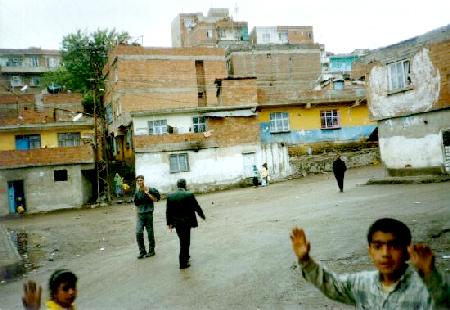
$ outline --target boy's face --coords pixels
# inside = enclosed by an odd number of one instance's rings
[[[144,179],[140,178],[136,179],[136,182],[139,188],[142,188],[144,185]]]
[[[378,270],[382,276],[389,276],[396,275],[403,267],[407,259],[406,254],[406,250],[405,246],[398,242],[396,236],[391,233],[386,233],[378,231],[373,234],[372,239],[369,245],[369,254],[371,258],[373,263]]]
[[[58,304],[64,308],[69,308],[73,303],[77,296],[77,291],[76,286],[74,287],[69,284],[70,283],[62,282],[58,287],[55,295],[54,296],[54,301]]]

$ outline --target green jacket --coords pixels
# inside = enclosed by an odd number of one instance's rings
[[[168,194],[167,201],[167,207],[166,211],[167,225],[170,225],[174,227],[182,225],[192,227],[197,227],[198,224],[195,212],[203,219],[205,219],[205,216],[194,195],[194,194],[184,189],[179,189],[176,191]]]

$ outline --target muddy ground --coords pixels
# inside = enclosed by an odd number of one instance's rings
[[[339,193],[334,179],[330,174],[325,174],[273,184],[266,188],[245,188],[197,196],[208,219],[192,232],[191,249],[192,267],[183,271],[178,270],[178,240],[175,232],[169,232],[165,225],[165,201],[157,202],[154,218],[155,233],[157,245],[155,257],[142,260],[136,260],[137,250],[134,238],[135,215],[132,204],[117,204],[106,207],[72,210],[17,218],[3,219],[2,223],[11,231],[18,232],[29,271],[24,277],[35,279],[45,286],[51,272],[57,268],[71,268],[79,277],[79,297],[77,301],[79,309],[294,309],[346,308],[327,299],[301,278],[290,247],[289,232],[294,225],[304,226],[312,245],[312,256],[336,272],[350,272],[371,268],[367,253],[365,235],[369,224],[379,217],[388,216],[399,218],[410,226],[415,240],[429,243],[435,251],[438,267],[450,273],[450,259],[443,258],[450,255],[450,183],[410,185],[362,185],[371,177],[381,177],[384,173],[379,166],[349,170],[346,177],[345,192]],[[21,283],[21,279],[0,284],[0,309],[20,309]]]

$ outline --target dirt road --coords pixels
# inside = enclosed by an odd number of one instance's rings
[[[26,276],[37,280],[46,286],[49,275],[56,268],[71,268],[79,277],[79,297],[77,301],[79,309],[314,309],[334,307],[340,309],[345,307],[328,300],[302,279],[290,247],[289,232],[294,225],[304,226],[312,245],[312,255],[336,272],[349,272],[370,268],[365,237],[368,226],[376,218],[389,216],[401,219],[411,227],[415,241],[429,242],[435,251],[438,265],[449,273],[450,260],[442,257],[450,254],[450,183],[411,185],[362,185],[368,178],[384,174],[379,167],[350,170],[346,176],[345,193],[339,193],[334,178],[330,175],[318,175],[271,185],[266,188],[246,188],[197,196],[207,217],[192,234],[191,247],[192,267],[183,271],[178,270],[178,240],[175,232],[169,232],[165,225],[165,201],[157,202],[155,214],[156,257],[140,260],[136,260],[137,250],[134,238],[134,212],[130,204],[83,210],[75,210],[2,221],[9,229],[26,232],[28,237],[28,254],[31,270]],[[21,284],[22,280],[0,284],[0,309],[20,309]]]

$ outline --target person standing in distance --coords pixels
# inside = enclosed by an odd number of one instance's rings
[[[135,194],[134,201],[137,213],[136,232],[136,239],[139,249],[139,254],[138,259],[141,259],[145,257],[150,257],[155,255],[155,243],[153,227],[153,218],[154,202],[158,201],[160,198],[159,192],[153,188],[149,188],[144,185],[144,176],[139,174],[136,178],[136,185],[137,189]],[[149,241],[149,250],[147,253],[144,242],[144,228],[146,229]]]
[[[333,172],[338,184],[339,190],[340,188],[340,192],[343,192],[344,180],[344,175],[347,169],[345,162],[341,160],[340,154],[337,154],[336,158],[333,163]]]
[[[179,179],[177,182],[177,190],[168,194],[166,211],[167,225],[169,229],[175,228],[180,241],[179,264],[180,269],[185,269],[190,267],[189,263],[190,231],[192,227],[197,227],[198,224],[195,212],[204,220],[206,220],[205,216],[193,193],[192,193],[186,189],[186,179]]]

